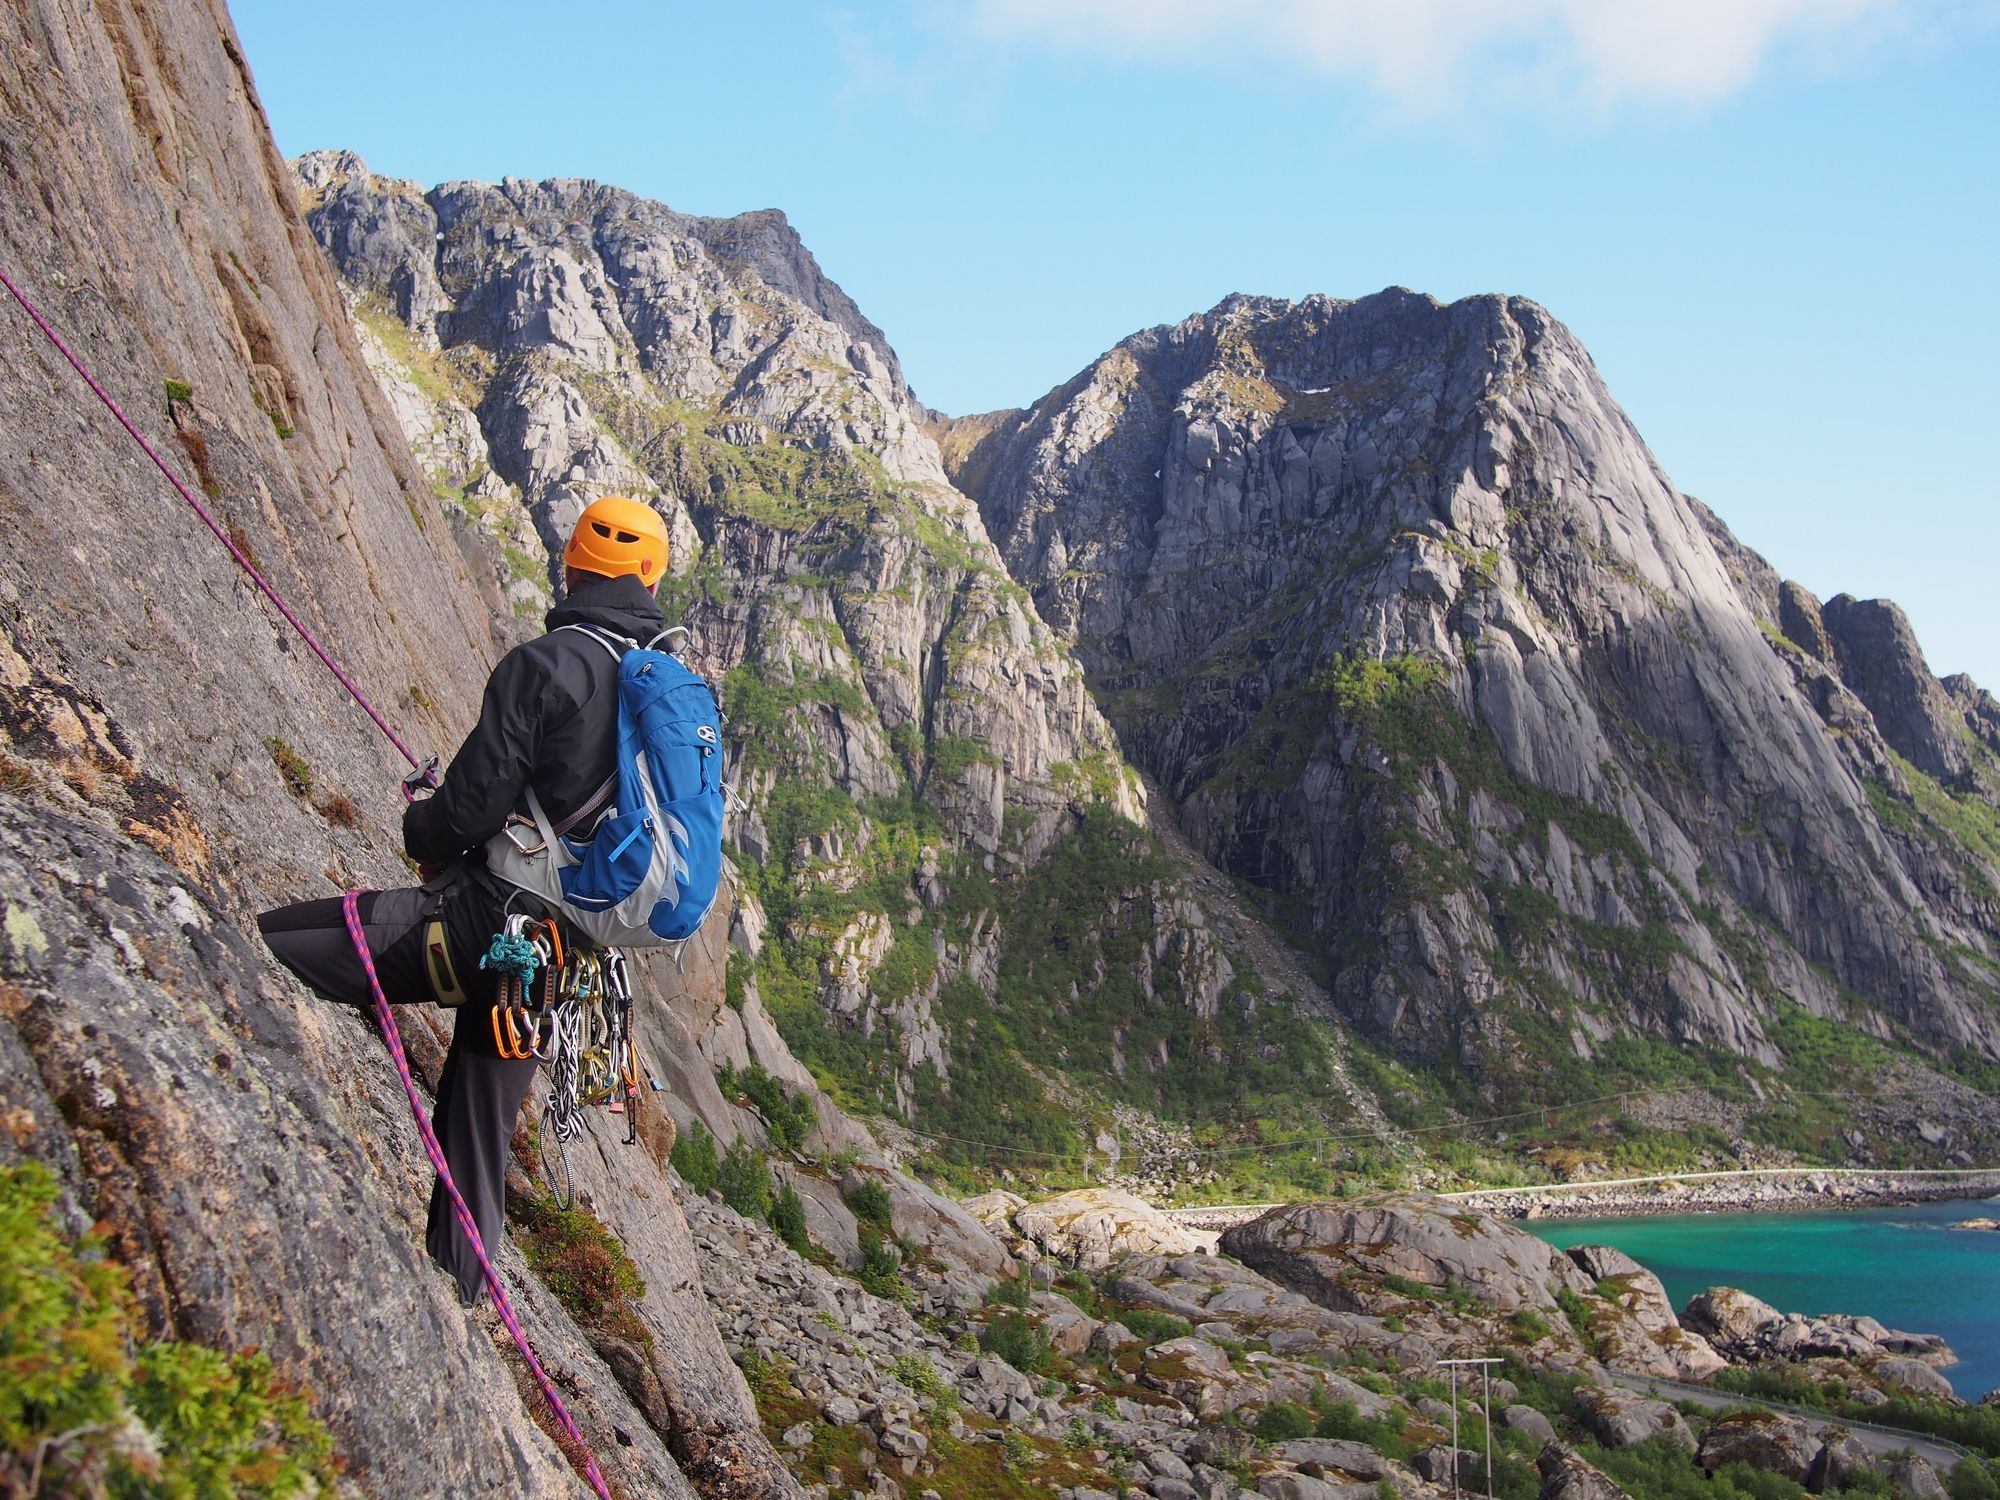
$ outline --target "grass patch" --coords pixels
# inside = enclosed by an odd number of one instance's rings
[[[582,1328],[649,1348],[652,1336],[632,1305],[646,1290],[639,1272],[612,1232],[581,1204],[564,1209],[550,1196],[517,1198],[509,1204],[518,1242],[531,1269]]]
[[[266,739],[265,745],[273,764],[289,792],[302,801],[310,801],[314,785],[312,771],[302,755],[284,740],[275,736]]]

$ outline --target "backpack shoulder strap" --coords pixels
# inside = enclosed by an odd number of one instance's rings
[[[669,641],[676,636],[691,638],[691,634],[687,627],[680,625],[674,625],[663,630],[645,643],[645,649],[657,649],[662,641]],[[678,654],[679,646],[669,645],[666,649],[671,654]]]
[[[596,641],[610,653],[614,661],[622,661],[625,652],[636,648],[636,642],[608,631],[578,623],[570,623],[558,627],[549,634],[571,631],[582,634]]]

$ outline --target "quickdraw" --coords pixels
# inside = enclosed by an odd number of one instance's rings
[[[599,1106],[626,1117],[628,1145],[637,1141],[640,1059],[632,1034],[632,996],[625,957],[619,950],[590,948],[574,951],[558,982],[556,999],[545,1019],[541,1055],[551,1083],[538,1124],[544,1174],[558,1203],[567,1208],[572,1200],[566,1145],[583,1133],[586,1107]]]
[[[539,1057],[539,1016],[548,1013],[565,962],[559,929],[553,921],[539,921],[518,913],[507,916],[503,931],[495,935],[486,954],[481,959],[479,968],[499,974],[498,993],[489,1020],[497,1054],[505,1060],[526,1061]],[[541,984],[535,982],[539,971]]]
[[[498,974],[498,991],[489,1022],[496,1053],[503,1059],[541,1062],[550,1084],[538,1122],[543,1175],[558,1203],[566,1209],[574,1201],[565,1147],[584,1133],[586,1107],[599,1106],[626,1117],[626,1145],[637,1142],[639,1081],[643,1070],[654,1089],[661,1087],[643,1067],[632,1034],[633,1000],[626,960],[621,951],[572,942],[566,951],[557,922],[511,912],[480,961],[481,969]]]

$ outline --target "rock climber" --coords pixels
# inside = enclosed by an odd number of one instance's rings
[[[589,634],[557,627],[578,624],[643,643],[664,628],[655,592],[669,565],[667,526],[651,506],[610,495],[584,509],[564,550],[565,595],[544,619],[549,632],[508,652],[489,677],[479,718],[430,797],[410,803],[404,817],[404,845],[424,884],[364,894],[357,910],[386,995],[397,1003],[430,1001],[456,1009],[453,1035],[437,1088],[434,1124],[449,1167],[486,1245],[496,1246],[502,1225],[506,1161],[517,1112],[531,1085],[536,1062],[502,1057],[492,1021],[499,976],[479,966],[508,909],[543,912],[532,900],[488,870],[483,847],[521,807],[530,786],[556,829],[577,838],[613,791],[618,705],[618,664]],[[275,955],[319,995],[337,1003],[370,1007],[372,997],[338,897],[283,906],[259,916],[260,933]],[[482,1271],[440,1181],[431,1196],[426,1242],[431,1257],[456,1279],[462,1303],[474,1307],[483,1291]]]

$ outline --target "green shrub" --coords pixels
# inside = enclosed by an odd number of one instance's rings
[[[726,1204],[745,1217],[767,1218],[771,1210],[772,1184],[763,1155],[745,1136],[739,1136],[721,1158],[716,1186]]]
[[[781,1082],[760,1065],[753,1062],[741,1071],[727,1064],[717,1073],[717,1084],[725,1096],[740,1093],[751,1101],[766,1122],[773,1145],[784,1151],[797,1151],[806,1136],[818,1123],[816,1110],[808,1096],[790,1094]]]
[[[115,1500],[196,1500],[307,1496],[334,1490],[330,1439],[301,1394],[284,1388],[263,1354],[225,1355],[198,1345],[167,1340],[133,1349],[134,1305],[124,1270],[104,1258],[101,1242],[88,1235],[71,1245],[57,1230],[50,1212],[58,1192],[52,1175],[38,1162],[0,1170],[0,1494],[27,1493],[27,1473],[39,1467],[39,1494],[104,1494]],[[133,1421],[149,1430],[157,1459],[136,1459],[123,1435]]]
[[[1306,1408],[1289,1402],[1279,1400],[1270,1402],[1259,1415],[1254,1430],[1259,1440],[1268,1443],[1276,1443],[1314,1436],[1317,1424],[1315,1414]]]
[[[170,405],[177,403],[192,403],[192,390],[189,384],[181,380],[169,378],[164,381],[165,398]]]
[[[1546,1321],[1530,1308],[1523,1307],[1515,1311],[1511,1319],[1513,1327],[1531,1340],[1538,1340],[1548,1337],[1552,1331]]]
[[[211,1496],[306,1496],[330,1489],[331,1440],[311,1417],[305,1399],[274,1381],[270,1359],[261,1353],[231,1356],[194,1344],[163,1341],[139,1350],[131,1399],[132,1410],[174,1458],[171,1472],[114,1491],[122,1495],[201,1500]]]
[[[877,1296],[907,1306],[914,1300],[914,1293],[901,1276],[901,1253],[894,1243],[875,1232],[864,1230],[862,1237],[863,1260],[856,1278],[864,1289]]]
[[[897,1380],[912,1391],[947,1405],[956,1405],[956,1393],[931,1359],[914,1352],[897,1356],[892,1365],[891,1372]]]
[[[1591,1344],[1594,1337],[1591,1327],[1589,1306],[1580,1295],[1566,1287],[1558,1289],[1555,1294],[1558,1305],[1573,1328],[1584,1340],[1587,1345]]]
[[[670,1153],[670,1164],[692,1191],[704,1195],[716,1188],[719,1176],[719,1165],[714,1138],[700,1119],[692,1121],[687,1131],[678,1137]]]
[[[1041,1370],[1050,1358],[1050,1342],[1046,1330],[1020,1313],[1008,1312],[996,1316],[981,1329],[978,1342],[982,1351],[995,1355],[1024,1373],[1033,1374]]]
[[[791,1183],[787,1181],[779,1184],[770,1206],[769,1217],[770,1227],[787,1246],[801,1253],[805,1253],[810,1246],[803,1200]]]
[[[1155,1343],[1188,1336],[1193,1332],[1192,1325],[1186,1320],[1171,1314],[1151,1309],[1132,1309],[1115,1313],[1116,1320],[1147,1343]]]
[[[1659,1436],[1609,1451],[1586,1445],[1579,1450],[1585,1458],[1612,1478],[1636,1500],[1801,1500],[1805,1493],[1800,1485],[1778,1474],[1739,1463],[1728,1464],[1709,1476],[1695,1465],[1690,1454],[1669,1438]]]
[[[843,1196],[846,1203],[859,1220],[888,1228],[891,1222],[891,1199],[887,1186],[878,1179],[869,1176],[846,1190]]]
[[[1968,1457],[1955,1465],[1949,1476],[1948,1487],[1953,1500],[2000,1500],[2000,1474],[1996,1474],[1996,1464],[1976,1457]]]
[[[985,1293],[984,1300],[987,1305],[1003,1305],[1026,1311],[1032,1304],[1032,1287],[1026,1276],[1000,1278]]]
[[[1385,1418],[1364,1418],[1353,1401],[1339,1401],[1331,1404],[1320,1417],[1313,1435],[1323,1438],[1362,1442],[1389,1457],[1400,1459],[1409,1457],[1417,1446],[1404,1436],[1405,1416],[1399,1409],[1392,1409]]]

